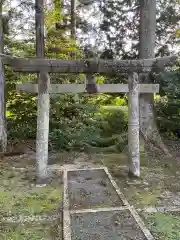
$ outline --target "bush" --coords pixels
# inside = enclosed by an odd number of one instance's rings
[[[22,122],[17,119],[7,119],[7,129],[8,139],[17,139],[17,138],[22,140],[29,139],[35,139],[36,137],[36,118],[32,118],[28,121]]]
[[[157,113],[157,124],[159,128],[161,133],[165,134],[165,136],[175,139],[176,139],[176,129],[179,128],[180,116],[180,68],[176,67],[178,68],[171,69],[171,72],[166,72],[162,73],[157,77],[157,81],[160,85],[160,92],[161,98],[160,96],[156,97],[155,102]]]
[[[123,141],[119,137],[120,134],[127,131],[127,107],[109,106],[103,107],[93,104],[83,103],[73,103],[72,99],[68,96],[64,96],[64,99],[58,100],[52,100],[50,115],[50,128],[49,139],[52,147],[59,150],[71,150],[76,149],[80,150],[88,146],[93,146],[99,148],[110,148],[112,146],[123,146]],[[14,103],[13,108],[9,107],[7,126],[8,126],[8,138],[13,139],[18,138],[23,140],[28,139],[35,139],[36,137],[37,120],[36,111],[36,105],[33,98],[27,103],[21,104],[19,117],[18,111],[15,107],[19,102]],[[117,98],[120,104],[124,104],[124,100]],[[28,112],[26,107],[30,107]],[[117,147],[119,150],[123,147]],[[33,104],[31,106],[31,100]]]
[[[124,132],[127,132],[128,126],[128,114],[127,107],[121,107],[123,108],[110,106],[111,107],[106,108],[102,108],[101,113],[102,117],[103,115],[103,120],[101,126],[102,131],[102,135],[107,136],[111,136],[114,134],[120,134]]]
[[[175,139],[176,139],[176,129],[179,128],[180,116],[180,101],[176,101],[160,101],[156,103],[157,117],[157,124],[160,131],[160,132],[165,134],[165,136]]]
[[[57,149],[73,150],[74,149],[82,149],[86,146],[91,146],[101,148],[107,148],[111,146],[117,146],[118,151],[122,149],[126,141],[121,138],[119,135],[127,131],[127,112],[120,109],[102,109],[99,111],[91,105],[87,105],[87,106],[81,107],[81,113],[78,118],[74,117],[73,119],[69,119],[62,124],[62,119],[59,123],[59,127],[57,130],[57,124],[54,130],[52,124],[52,130],[50,134],[50,139],[53,146]]]

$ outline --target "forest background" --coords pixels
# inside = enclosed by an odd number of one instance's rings
[[[59,1],[50,2],[46,2],[45,11],[45,25],[46,57],[50,58],[65,59],[70,59],[73,52],[77,58],[84,58],[86,52],[91,57],[106,59],[138,59],[139,35],[139,8],[138,1],[132,0],[103,0],[99,1],[95,1],[88,6],[78,4],[76,14],[77,21],[76,42],[70,36],[69,29],[63,28],[57,29],[56,24],[64,21],[68,22],[71,18],[70,7],[70,3],[65,0],[66,8],[65,10]],[[105,152],[122,152],[127,143],[127,129],[128,121],[127,94],[121,94],[113,93],[109,94],[88,95],[84,94],[74,95],[71,94],[51,95],[50,122],[50,126],[49,145],[50,149],[74,151],[72,150],[77,150],[93,149]],[[13,141],[30,140],[35,140],[36,136],[37,112],[37,108],[36,95],[16,91],[16,83],[27,82],[37,82],[37,76],[32,74],[21,74],[12,72],[10,68],[5,67],[6,93],[6,115],[8,134],[8,139]],[[31,0],[18,0],[14,1],[6,0],[3,6],[4,21],[3,23],[4,27],[5,53],[21,57],[35,57],[35,25],[34,2]],[[163,138],[168,139],[177,139],[176,131],[179,127],[180,115],[180,75],[179,66],[170,67],[166,72],[155,75],[153,81],[160,84],[160,93],[154,97],[156,119],[158,128]],[[156,57],[161,57],[179,53],[180,33],[180,21],[179,11],[180,6],[177,0],[157,0],[157,18],[156,41]],[[76,82],[83,83],[85,76],[82,74],[77,75],[69,74],[51,74],[51,83],[71,83]],[[124,83],[128,80],[126,75],[105,75],[95,74],[97,83]]]

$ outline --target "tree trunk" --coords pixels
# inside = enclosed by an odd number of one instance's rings
[[[71,0],[71,37],[75,42],[76,38],[76,0]]]
[[[76,0],[71,0],[71,38],[75,43],[76,39]],[[79,101],[79,94],[74,94],[74,100],[77,104]],[[76,59],[76,54],[72,52],[71,51],[71,55],[72,59]]]
[[[86,90],[86,91],[91,94],[96,93],[100,92],[99,91],[99,88],[97,84],[96,83],[96,79],[91,75],[93,74],[86,74],[85,80]]]
[[[6,125],[5,116],[6,112],[5,107],[5,83],[4,68],[2,60],[0,58],[0,151],[2,152],[6,152],[7,144],[7,136]],[[2,1],[1,0],[0,7],[0,52],[3,53],[4,51],[4,43],[3,28],[2,3]]]
[[[45,72],[41,72],[38,76],[38,107],[37,124],[37,128],[36,151],[37,173],[37,182],[40,183],[44,183],[48,176],[47,168],[48,160],[48,147],[49,125],[49,105],[50,101],[49,96],[49,89],[50,83],[49,74]],[[43,0],[36,0],[36,50],[36,54],[38,58],[44,58],[44,19],[43,6],[44,8]]]
[[[169,155],[168,151],[164,145],[161,138],[155,121],[154,112],[154,95],[150,93],[140,94],[139,104],[140,114],[140,128],[141,136],[145,142],[148,146],[148,148],[155,149]],[[140,47],[139,52],[141,60],[142,59],[154,58],[155,56],[156,22],[156,0],[140,0]],[[140,83],[147,83],[151,82],[150,75],[146,74],[140,74]]]
[[[140,177],[140,164],[139,145],[139,94],[138,87],[139,89],[138,81],[139,81],[138,77],[139,77],[137,73],[133,73],[129,75],[128,82],[129,86],[128,105],[128,149],[129,169],[129,176],[132,177]]]

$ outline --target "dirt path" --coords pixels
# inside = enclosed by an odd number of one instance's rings
[[[90,213],[78,214],[74,214],[71,219],[72,223],[72,240],[78,240],[82,239],[97,240],[103,239],[104,240],[131,240],[129,239],[138,240],[145,240],[147,239],[144,235],[137,223],[128,210],[122,211],[114,211],[104,212]]]
[[[122,206],[123,204],[122,200],[120,199],[104,171],[105,170],[82,170],[80,171],[73,171],[68,173],[68,184],[70,203],[70,208],[71,210],[80,209],[86,209],[99,207],[113,207]]]
[[[64,240],[117,240],[115,239],[129,240],[136,239],[141,240],[154,239],[139,217],[134,208],[129,205],[122,195],[120,191],[106,168],[102,168],[100,169],[81,169],[73,170],[71,169],[67,170],[67,179],[64,179],[64,184],[67,185],[67,190],[65,187],[64,200]]]

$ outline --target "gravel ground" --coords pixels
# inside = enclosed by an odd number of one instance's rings
[[[72,229],[72,240],[128,240],[146,240],[146,238],[139,227],[134,218],[133,218],[128,210],[123,211],[105,212],[94,213],[76,214],[72,215],[71,219]]]
[[[90,170],[92,171],[86,170],[80,171],[73,171],[68,173],[68,185],[70,201],[70,208],[71,210],[92,208],[99,207],[116,207],[124,205],[113,187],[104,171],[105,170]]]

